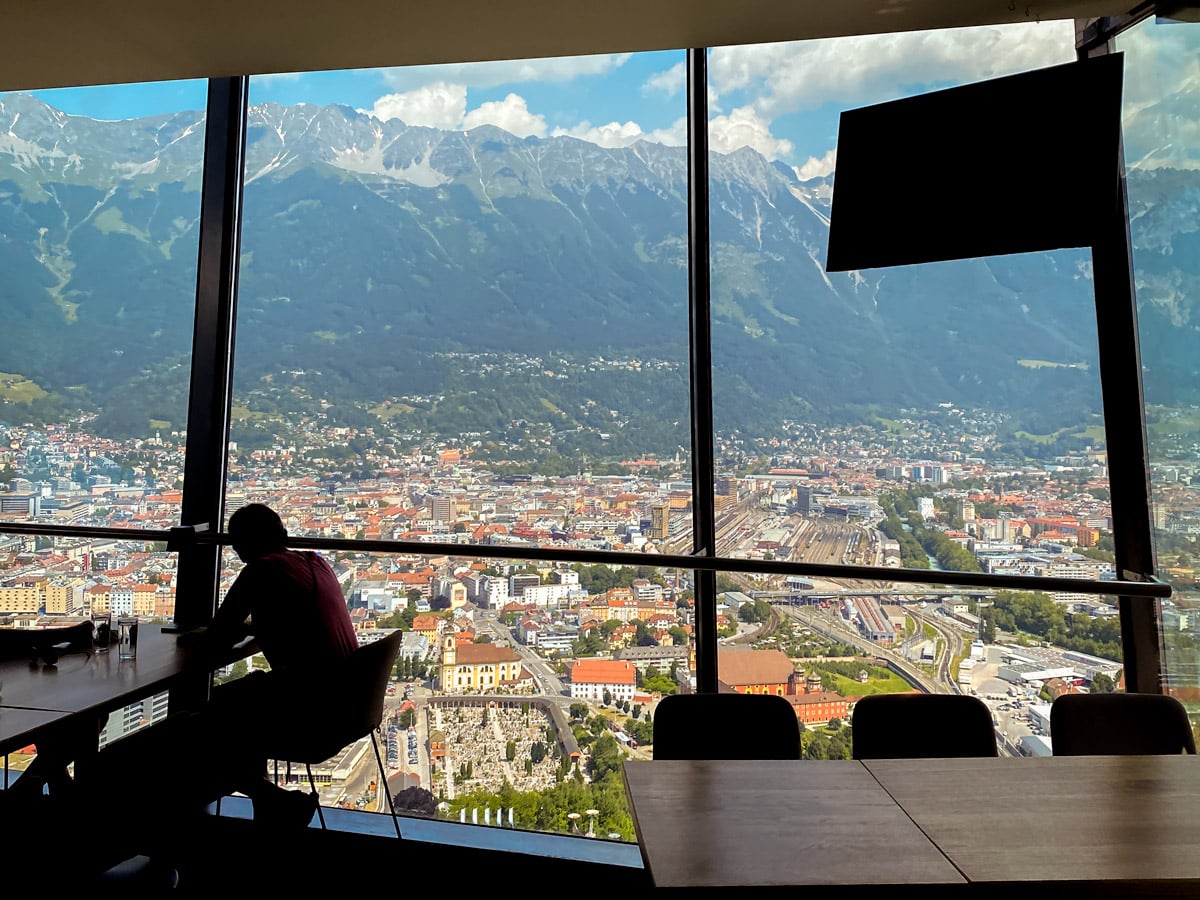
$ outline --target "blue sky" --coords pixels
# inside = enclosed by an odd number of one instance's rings
[[[712,49],[709,61],[710,142],[721,153],[746,145],[793,166],[803,174],[825,174],[833,168],[838,118],[841,110],[927,90],[1069,61],[1073,58],[1073,25],[1065,21]],[[450,129],[467,129],[487,122],[522,136],[569,134],[609,146],[629,144],[638,139],[683,144],[685,111],[683,50],[540,60],[257,76],[251,81],[251,102],[342,104],[384,118]],[[184,82],[34,92],[47,102],[69,113],[116,119],[204,107],[205,82]]]

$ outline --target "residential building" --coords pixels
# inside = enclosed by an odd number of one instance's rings
[[[624,700],[632,702],[636,688],[637,670],[633,663],[623,660],[586,658],[575,660],[571,667],[570,678],[571,698],[603,702],[606,692],[609,696],[611,701]]]

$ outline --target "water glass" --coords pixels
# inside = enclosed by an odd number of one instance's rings
[[[94,645],[96,652],[101,653],[109,652],[112,632],[112,618],[110,613],[95,613],[91,616],[94,628]]]
[[[122,616],[117,619],[119,659],[136,659],[138,636],[138,618],[133,616]]]

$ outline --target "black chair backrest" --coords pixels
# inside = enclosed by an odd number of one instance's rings
[[[1051,704],[1051,743],[1053,756],[1146,754],[1150,755],[1195,754],[1196,746],[1193,731],[1185,709],[1175,697],[1159,694],[1124,693],[1099,693],[1095,694],[1063,694]]]
[[[852,713],[852,756],[857,759],[996,757],[998,752],[991,711],[977,697],[949,694],[880,694],[865,696],[857,702]]]
[[[359,647],[351,656],[339,662],[306,689],[309,696],[303,705],[307,714],[296,717],[295,727],[287,729],[270,742],[269,756],[296,762],[321,763],[353,742],[369,734],[381,725],[387,686],[403,637],[402,631],[396,631],[383,638]]]
[[[659,702],[653,717],[653,758],[658,759],[800,759],[800,730],[797,715],[791,703],[781,696],[761,694],[720,693],[668,695]]]

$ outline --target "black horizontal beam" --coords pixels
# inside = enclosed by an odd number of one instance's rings
[[[1149,575],[1138,581],[1121,580],[1105,581],[1051,577],[835,564],[800,563],[699,555],[590,550],[507,544],[497,545],[349,539],[289,536],[288,546],[299,549],[423,556],[444,556],[481,559],[488,558],[687,569],[704,571],[820,577],[844,580],[881,581],[908,584],[971,587],[1148,598],[1171,597],[1171,586]],[[0,532],[48,536],[110,538],[131,541],[179,543],[179,531],[62,526],[2,522]],[[230,545],[228,533],[199,531],[187,538],[199,545]]]

